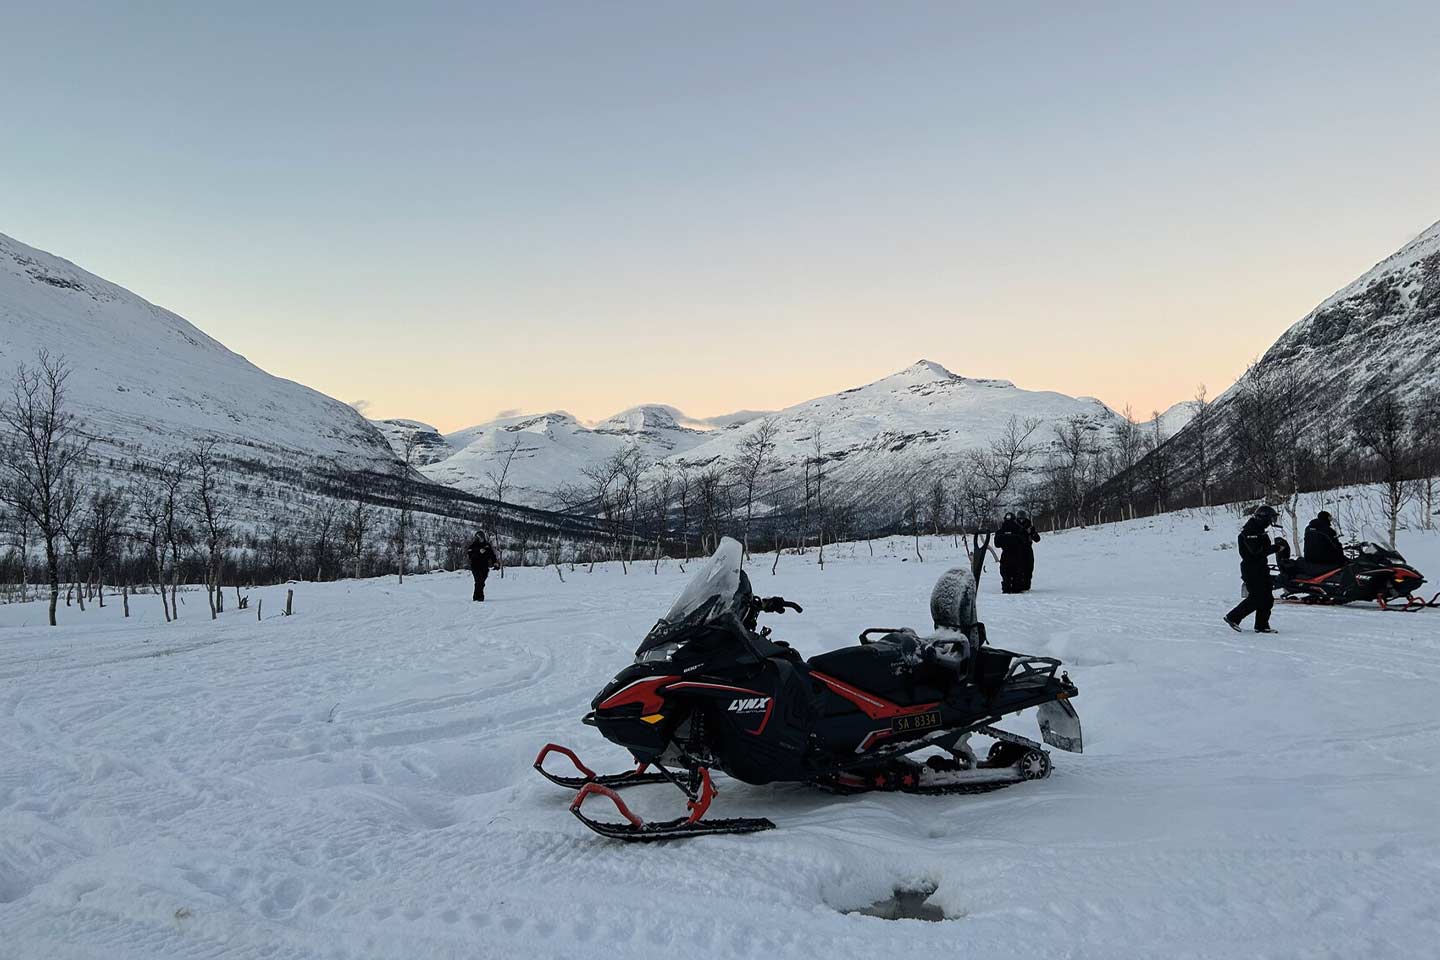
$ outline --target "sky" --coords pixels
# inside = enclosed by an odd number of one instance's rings
[[[1440,217],[1440,3],[1095,4],[891,3],[346,3],[6,4],[0,36],[6,91],[0,138],[0,232],[64,257],[182,315],[258,365],[385,417],[413,417],[452,431],[508,411],[564,410],[594,420],[639,403],[668,402],[697,417],[786,405],[881,378],[923,357],[963,374],[1093,397],[1144,415],[1190,397],[1202,381],[1218,394],[1293,321]]]

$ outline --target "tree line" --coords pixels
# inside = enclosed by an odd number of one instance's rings
[[[1189,423],[1172,439],[1158,410],[1141,423],[1128,405],[1112,424],[1079,415],[1052,424],[1012,417],[1000,434],[985,445],[956,455],[907,458],[902,466],[851,465],[840,484],[832,474],[846,454],[827,450],[821,431],[813,431],[803,456],[781,463],[776,456],[776,423],[764,418],[741,440],[733,456],[702,463],[673,460],[649,461],[635,448],[621,449],[555,494],[558,509],[596,516],[604,536],[590,548],[590,558],[618,560],[624,564],[709,553],[726,533],[741,539],[747,552],[773,552],[776,566],[782,553],[816,551],[823,566],[825,544],[900,534],[913,536],[916,557],[923,560],[921,538],[994,530],[1007,510],[1027,508],[1042,529],[1057,529],[1146,516],[1188,507],[1262,499],[1281,506],[1298,541],[1300,495],[1350,484],[1379,483],[1384,491],[1384,512],[1392,544],[1405,507],[1415,505],[1428,528],[1435,522],[1435,478],[1440,472],[1440,390],[1430,389],[1407,404],[1388,386],[1378,385],[1338,417],[1324,417],[1308,425],[1295,416],[1294,381],[1255,366],[1219,406],[1202,384],[1189,402]]]
[[[1434,528],[1436,476],[1440,474],[1440,388],[1432,386],[1405,397],[1389,381],[1379,380],[1355,398],[1325,403],[1322,389],[1272,367],[1252,366],[1221,404],[1207,400],[1203,386],[1196,394],[1190,423],[1169,443],[1143,444],[1138,457],[1118,437],[1110,446],[1110,475],[1094,483],[1095,519],[1143,515],[1222,502],[1265,501],[1279,507],[1298,542],[1300,530],[1299,506],[1302,495],[1358,484],[1379,484],[1383,490],[1384,512],[1390,543],[1394,543],[1406,507],[1415,506],[1424,529]]]
[[[489,530],[505,562],[559,562],[595,534],[592,528],[550,524],[549,518],[492,503],[439,499],[448,512],[435,514],[436,490],[413,469],[415,446],[408,443],[391,474],[330,478],[325,488],[306,495],[285,484],[264,485],[252,467],[227,458],[217,438],[200,437],[183,450],[137,456],[118,470],[93,455],[93,438],[68,402],[69,368],[63,358],[41,350],[33,363],[19,365],[9,394],[0,398],[0,597],[29,600],[37,590],[48,599],[49,622],[54,626],[60,605],[105,604],[107,587],[159,596],[167,623],[181,616],[184,584],[203,584],[210,618],[225,611],[227,586],[242,603],[240,588],[296,580],[323,580],[393,574],[402,581],[408,572],[463,568],[469,540],[477,528]]]

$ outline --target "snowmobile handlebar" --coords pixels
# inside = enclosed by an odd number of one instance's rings
[[[792,609],[798,613],[803,613],[803,608],[797,603],[786,600],[780,596],[764,598],[758,598],[754,601],[759,612],[767,613],[782,614],[788,609]]]

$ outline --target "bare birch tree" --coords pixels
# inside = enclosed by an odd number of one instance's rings
[[[192,487],[190,493],[190,508],[206,550],[207,588],[212,619],[216,618],[224,607],[221,585],[223,570],[224,553],[233,530],[230,506],[224,499],[222,492],[223,470],[217,450],[218,440],[205,437],[197,442],[191,453],[190,460]]]
[[[402,444],[397,491],[398,510],[396,520],[396,534],[395,539],[397,562],[398,583],[403,584],[406,570],[415,492],[415,462],[419,438],[419,431],[412,429],[403,439]]]
[[[1191,402],[1192,416],[1189,427],[1195,443],[1197,472],[1202,507],[1209,507],[1211,496],[1211,447],[1212,419],[1211,406],[1206,385],[1202,383],[1197,387],[1194,398]]]
[[[55,626],[59,592],[60,542],[68,518],[64,511],[74,508],[74,491],[80,466],[88,450],[88,441],[77,418],[69,410],[66,403],[66,384],[71,371],[63,358],[41,350],[35,367],[19,365],[10,397],[0,404],[0,427],[5,428],[0,449],[0,496],[33,524],[44,546],[47,575],[50,584],[49,625]]]
[[[1406,411],[1393,390],[1388,387],[1357,407],[1351,424],[1357,444],[1377,461],[1384,493],[1383,505],[1388,527],[1390,547],[1395,548],[1400,514],[1410,495],[1411,482],[1415,476],[1415,462],[1412,433]]]
[[[776,447],[777,426],[771,418],[763,418],[756,424],[755,428],[740,441],[736,455],[735,470],[744,499],[745,514],[743,532],[744,554],[748,559],[750,552],[750,540],[755,502],[757,489]]]
[[[812,432],[811,443],[811,452],[809,477],[813,484],[814,519],[817,532],[818,556],[818,565],[823,572],[824,566],[824,548],[826,529],[825,501],[823,495],[823,485],[826,456],[823,449],[822,435],[818,427]]]

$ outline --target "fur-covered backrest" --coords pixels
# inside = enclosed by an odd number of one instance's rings
[[[971,570],[966,567],[957,566],[946,571],[935,584],[930,601],[932,619],[936,628],[955,630],[970,635],[977,622],[976,601],[976,582]]]

